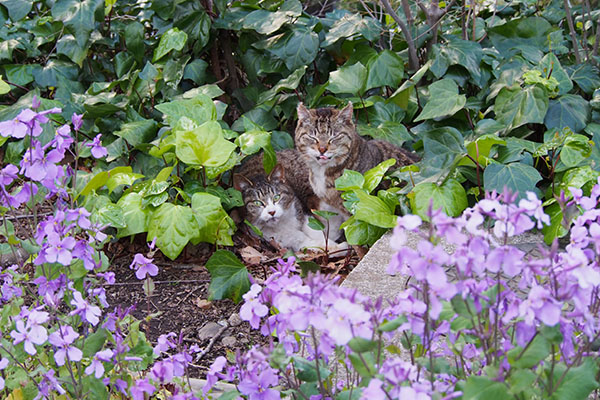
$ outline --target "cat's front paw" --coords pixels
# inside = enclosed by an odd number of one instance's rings
[[[351,247],[348,243],[344,241],[345,242],[337,243],[332,241],[328,241],[328,250],[330,253],[333,252],[342,252],[342,251],[350,249]]]

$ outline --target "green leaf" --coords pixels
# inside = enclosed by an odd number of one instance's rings
[[[318,54],[319,46],[319,36],[313,31],[303,27],[294,27],[291,31],[286,34],[274,45],[266,49],[285,62],[287,68],[291,71],[293,71],[311,64]]]
[[[107,188],[109,189],[109,193],[113,191],[116,188],[121,185],[127,185],[131,186],[136,180],[144,177],[144,175],[131,172],[124,172],[120,173],[112,174],[109,178],[106,183]]]
[[[14,23],[18,22],[27,16],[27,14],[31,11],[33,4],[33,0],[0,0],[0,4],[1,4],[7,8],[10,18]]]
[[[52,7],[51,11],[54,19],[62,21],[64,24],[73,35],[81,46],[86,44],[89,38],[90,34],[95,28],[95,22],[103,16],[103,12],[104,0],[58,0]]]
[[[463,138],[460,132],[454,128],[450,127],[438,128],[427,132],[423,137],[424,156],[423,159],[423,172],[424,176],[434,176],[432,175],[447,173],[456,162],[463,157],[466,152]]]
[[[479,160],[479,157],[489,157],[492,146],[497,144],[504,145],[506,144],[506,141],[492,134],[486,134],[481,136],[480,136],[475,140],[471,142],[466,145],[467,153],[471,158],[475,160]],[[459,163],[459,165],[464,165],[475,166],[475,164],[472,160],[465,156]]]
[[[175,127],[177,123],[182,117],[186,117],[198,125],[205,123],[205,122],[218,119],[217,118],[216,108],[213,101],[207,95],[200,94],[191,99],[177,100],[160,104],[155,107],[165,115],[168,123],[171,127]]]
[[[551,398],[553,400],[561,400],[565,399],[572,400],[586,400],[593,390],[597,389],[599,385],[595,377],[598,371],[598,366],[594,359],[589,358],[585,358],[584,362],[579,367],[572,367],[568,370],[564,363],[557,364],[553,372],[553,376],[554,382],[561,382]]]
[[[325,229],[325,225],[320,221],[314,217],[309,217],[308,221],[308,225],[311,229],[319,231],[323,231]]]
[[[450,37],[447,44],[440,47],[441,54],[443,54],[448,62],[449,65],[458,65],[467,69],[477,85],[482,86],[481,81],[482,75],[480,65],[483,55],[483,51],[480,44],[474,41],[469,41],[456,38]]]
[[[189,63],[185,66],[183,78],[185,79],[189,79],[193,81],[198,85],[200,85],[206,82],[206,71],[208,67],[208,63],[205,61],[200,59],[196,59]]]
[[[525,198],[527,191],[531,191],[536,192],[536,185],[542,178],[538,171],[531,166],[523,163],[500,164],[494,163],[487,166],[483,174],[484,184],[484,189],[490,192],[494,190],[499,193],[502,193],[505,186],[513,192],[518,192],[518,199]]]
[[[394,228],[397,224],[397,217],[384,201],[382,201],[379,197],[370,195],[361,190],[356,190],[356,194],[359,200],[355,207],[354,217],[358,220],[383,228]]]
[[[528,369],[520,369],[512,373],[511,373],[508,379],[509,387],[510,392],[515,395],[523,394],[526,396],[523,398],[534,398],[534,394],[532,392],[536,387],[535,383],[537,376],[534,372]]]
[[[581,89],[581,90],[587,94],[592,94],[596,89],[600,87],[600,71],[594,66],[588,63],[584,63],[577,65],[573,66],[570,70],[571,74],[570,77]]]
[[[132,54],[140,66],[143,65],[143,59],[145,50],[144,39],[144,26],[138,21],[129,21],[126,26],[124,32],[124,36],[126,47],[128,52]]]
[[[364,183],[363,188],[368,192],[366,193],[371,193],[379,184],[383,178],[388,169],[395,165],[396,161],[395,159],[389,159],[380,163],[376,166],[369,170],[364,173]]]
[[[580,96],[571,94],[566,94],[555,100],[551,100],[548,108],[548,112],[543,122],[549,130],[556,128],[560,130],[568,126],[573,132],[578,133],[586,127],[590,117],[590,107],[588,102]]]
[[[234,231],[235,226],[233,222],[222,206],[220,198],[211,194],[203,192],[193,193],[191,205],[197,226],[197,230],[194,235],[196,240],[204,242],[213,243],[223,245],[234,245],[231,236]]]
[[[392,87],[398,86],[404,76],[404,61],[395,53],[388,50],[384,50],[368,62],[367,66],[368,70],[368,75],[366,87],[366,90],[377,87],[387,86]]]
[[[9,85],[2,79],[2,75],[0,75],[0,94],[4,94],[9,93],[11,89]],[[1,147],[1,143],[0,145]]]
[[[229,298],[238,303],[241,299],[243,294],[247,292],[250,288],[249,273],[246,268],[232,252],[225,250],[217,250],[206,263],[206,267],[211,275],[211,282],[209,288],[209,300],[217,300]]]
[[[99,329],[85,338],[85,342],[83,348],[83,357],[91,357],[95,355],[95,353],[101,350],[107,338],[106,329],[100,327]]]
[[[335,188],[338,190],[345,191],[358,189],[362,189],[365,181],[363,175],[356,171],[345,169],[340,177],[335,180]]]
[[[350,66],[345,66],[336,71],[331,72],[330,75],[327,89],[336,94],[347,93],[357,95],[362,95],[365,89],[367,74],[367,68],[359,62]]]
[[[34,80],[33,74],[33,65],[29,64],[23,65],[9,65],[5,64],[3,66],[6,73],[7,80],[11,82],[22,86],[26,85]]]
[[[467,195],[462,185],[456,179],[448,179],[441,185],[424,182],[417,184],[413,190],[414,195],[411,199],[411,210],[425,220],[429,220],[428,213],[431,200],[433,200],[433,210],[442,209],[446,215],[454,217],[459,216],[462,211],[468,206]]]
[[[188,35],[184,32],[179,30],[179,29],[175,27],[166,31],[161,37],[158,47],[154,51],[152,62],[155,62],[160,59],[173,50],[181,51],[185,45],[187,41]]]
[[[509,392],[507,386],[503,383],[494,381],[489,378],[481,376],[470,376],[467,380],[464,388],[462,400],[509,400],[514,398]]]
[[[375,340],[370,340],[360,337],[354,337],[347,343],[351,350],[357,353],[364,353],[372,351],[378,348],[379,342]]]
[[[176,156],[183,162],[190,165],[200,165],[208,167],[217,167],[227,162],[233,150],[237,147],[235,144],[224,139],[221,126],[215,121],[208,121],[193,130],[183,131],[176,131]]]
[[[322,47],[330,46],[340,39],[351,39],[360,34],[368,40],[372,41],[378,38],[381,33],[381,25],[378,21],[371,18],[362,18],[360,14],[356,13],[351,14],[346,14],[336,21],[325,36],[324,42],[322,43]]]
[[[525,368],[531,368],[536,366],[550,354],[550,346],[547,340],[541,335],[537,335],[524,351],[522,347],[518,346],[508,351],[507,355],[511,368],[518,368],[516,369]]]
[[[458,86],[452,79],[443,79],[432,83],[429,87],[429,99],[423,110],[415,120],[415,122],[428,119],[432,119],[447,116],[451,116],[464,107],[466,103],[466,95],[458,95]]]
[[[318,373],[314,361],[309,361],[301,357],[295,356],[292,358],[292,362],[297,372],[296,376],[300,381],[305,382],[315,382],[319,379],[326,380],[331,373],[331,372],[323,363],[319,363],[319,369]]]
[[[75,63],[81,67],[88,54],[89,45],[86,41],[81,45],[77,39],[71,34],[64,34],[56,43],[56,49],[58,54],[62,54],[66,56],[70,59]]]
[[[544,77],[551,77],[555,78],[558,82],[558,87],[560,95],[568,93],[573,87],[573,84],[569,76],[565,70],[560,63],[558,59],[554,54],[550,52],[543,57],[538,66],[538,69],[540,69]]]
[[[109,203],[94,211],[92,215],[93,221],[98,223],[101,225],[107,225],[116,228],[125,228],[126,224],[123,214],[123,210],[115,204]]]
[[[138,121],[123,123],[118,131],[113,132],[114,135],[121,137],[131,146],[135,147],[141,144],[150,142],[155,137],[157,129],[157,123],[153,120],[142,120]]]
[[[191,208],[186,206],[181,206],[170,203],[163,203],[155,210],[151,216],[148,228],[147,241],[150,242],[156,238],[156,245],[166,256],[173,260],[179,255],[189,240],[196,235],[198,227]]]
[[[564,144],[560,152],[561,161],[569,168],[579,165],[583,160],[591,155],[592,151],[592,146],[589,139],[585,136],[580,134],[574,134],[566,137]]]
[[[375,139],[387,141],[399,147],[405,142],[414,139],[402,122],[386,121],[377,125],[357,124],[358,133],[362,136],[367,135]]]
[[[503,88],[496,98],[494,109],[497,121],[506,126],[506,132],[525,124],[530,123],[543,123],[548,109],[548,98],[543,89],[537,86],[532,86],[525,88]]]
[[[558,203],[555,203],[545,208],[544,212],[550,217],[550,225],[543,225],[542,232],[544,236],[544,240],[547,244],[551,244],[555,238],[559,238],[563,237],[568,233],[568,229],[565,228],[563,223],[564,217],[563,213]]]
[[[295,90],[299,85],[301,80],[305,73],[307,66],[302,66],[293,72],[287,77],[281,80],[275,85],[270,89],[260,94],[258,101],[259,104],[270,100],[274,98],[276,94],[285,89],[291,90]]]
[[[277,31],[286,23],[291,23],[294,17],[300,16],[302,12],[302,4],[297,0],[286,0],[277,12],[273,12],[260,9],[251,12],[242,19],[242,25],[244,29],[251,29],[257,32],[265,35],[269,35]]]
[[[343,223],[340,228],[344,229],[344,233],[348,244],[355,245],[373,245],[388,229],[378,227],[357,219],[354,215]]]
[[[123,210],[123,218],[125,223],[125,227],[118,230],[117,238],[119,238],[136,234],[146,232],[151,214],[149,210],[142,208],[142,198],[141,194],[134,192],[122,196],[118,201],[116,205]]]

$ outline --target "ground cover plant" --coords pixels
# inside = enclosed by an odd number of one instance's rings
[[[55,1],[0,0],[0,118],[1,200],[0,253],[22,261],[3,269],[1,362],[4,396],[50,398],[64,392],[74,398],[115,396],[141,398],[145,392],[187,398],[184,375],[198,348],[184,348],[179,336],[167,333],[151,346],[129,309],[107,309],[104,288],[114,277],[102,249],[108,241],[143,236],[151,248],[132,257],[132,267],[149,296],[154,292],[154,251],[175,260],[188,244],[208,243],[218,250],[206,265],[212,275],[211,298],[245,299],[242,315],[255,327],[272,310],[270,320],[284,324],[277,329],[279,348],[258,383],[245,372],[266,366],[262,349],[239,355],[226,371],[220,358],[209,377],[237,378],[239,392],[248,398],[276,397],[273,385],[298,395],[357,397],[385,390],[392,396],[474,397],[478,391],[500,398],[584,398],[594,389],[597,304],[585,302],[596,294],[595,211],[600,160],[598,46],[600,13],[586,0],[572,4],[558,1],[466,2],[344,2],[335,6],[295,1],[153,1],[132,3],[68,0]],[[358,132],[416,150],[423,160],[399,171],[386,161],[363,176],[349,170],[336,183],[353,216],[343,225],[348,243],[369,245],[397,223],[397,214],[415,214],[443,232],[471,220],[466,258],[482,257],[495,267],[495,280],[469,281],[464,259],[451,259],[436,251],[430,266],[406,265],[399,272],[413,274],[416,284],[394,310],[375,304],[370,310],[330,317],[360,323],[353,335],[367,340],[323,335],[325,343],[315,347],[312,330],[299,320],[292,323],[302,341],[287,335],[284,307],[268,295],[279,278],[292,280],[304,294],[320,289],[351,303],[359,297],[335,291],[333,283],[313,276],[306,284],[290,274],[291,263],[275,274],[263,289],[252,284],[247,267],[228,250],[240,225],[231,218],[242,197],[231,186],[231,170],[247,156],[263,151],[267,172],[275,166],[277,150],[294,146],[291,138],[298,101],[310,107],[354,105]],[[552,246],[549,266],[530,261],[512,268],[508,264],[520,254],[501,240],[532,227],[527,217],[536,218],[548,244],[570,234],[566,257]],[[372,353],[378,333],[401,328],[413,363],[397,365]],[[335,344],[349,352],[351,378],[338,387],[325,368]],[[428,281],[428,274],[442,274],[437,265],[456,265],[459,282],[439,287]],[[502,243],[499,251],[489,246],[489,234],[475,226],[478,211]],[[12,222],[26,209],[29,235],[18,234]],[[450,368],[439,355],[453,353],[461,361]],[[476,207],[457,220],[445,220],[434,209],[456,218],[470,206]],[[517,279],[530,296],[524,297],[507,278]],[[476,303],[461,303],[457,293],[468,293]],[[400,375],[412,384],[392,388]],[[375,190],[384,178],[392,184],[386,190]],[[419,220],[406,216],[404,228]],[[538,197],[550,219],[542,217]],[[263,322],[264,333],[272,333],[271,326]],[[499,199],[483,193],[506,193]],[[428,237],[435,247],[438,234]],[[169,384],[182,378],[183,386]]]

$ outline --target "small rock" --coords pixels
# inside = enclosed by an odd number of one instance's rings
[[[249,342],[249,340],[245,337],[243,337],[239,339],[240,344],[248,344]]]
[[[233,347],[236,345],[237,341],[235,337],[231,336],[225,336],[222,340],[222,345],[228,347]]]
[[[237,313],[232,313],[228,320],[229,325],[233,327],[236,326],[240,325],[243,322]]]
[[[208,340],[215,336],[220,331],[221,327],[222,326],[214,322],[207,322],[203,327],[199,329],[198,334],[198,339],[201,340]]]

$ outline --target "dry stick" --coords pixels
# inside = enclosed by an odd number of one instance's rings
[[[476,39],[476,5],[475,0],[472,0],[472,41],[475,41]]]
[[[588,46],[587,34],[586,23],[586,11],[590,22],[591,20],[591,14],[589,0],[584,0],[583,7],[582,17],[582,21],[583,41],[582,46],[584,50],[586,57],[586,61],[589,61],[590,57]]]
[[[215,334],[206,347],[196,358],[196,362],[203,358],[212,348],[216,342],[219,337],[225,332],[225,330],[229,328],[229,324],[225,324],[225,325],[221,327],[219,331]]]
[[[414,42],[410,31],[406,25],[401,19],[391,6],[389,0],[380,0],[384,7],[386,11],[394,20],[401,29],[403,33],[408,46],[409,54],[409,66],[411,70],[417,70],[419,67],[419,63]]]
[[[598,52],[598,44],[600,40],[600,20],[599,18],[596,28],[596,35],[592,53],[592,56],[597,56]]]
[[[463,0],[462,5],[461,22],[462,36],[463,40],[467,40],[467,23],[468,17],[466,9],[466,1],[468,0]]]
[[[575,30],[572,19],[572,17],[568,0],[563,0],[566,16],[573,47],[576,61],[577,64],[580,64],[581,62],[577,40]]]

